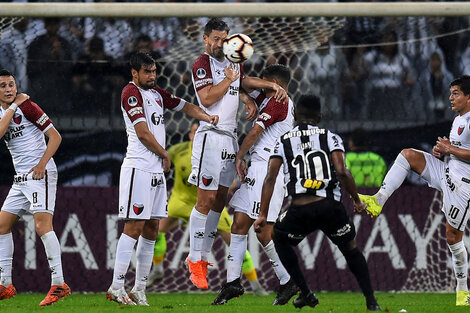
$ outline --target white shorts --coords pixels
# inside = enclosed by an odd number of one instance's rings
[[[468,179],[462,180],[462,177],[450,177],[447,163],[444,162],[436,158],[429,153],[423,152],[426,161],[426,165],[421,176],[426,180],[429,186],[443,192],[443,206],[441,210],[444,212],[447,222],[453,227],[461,231],[464,231],[470,214],[470,184]]]
[[[123,167],[120,172],[119,197],[119,217],[125,219],[135,219],[140,220],[161,219],[168,216],[167,201],[167,192],[165,176],[161,173],[150,173],[138,169]]]
[[[188,182],[204,190],[218,190],[219,185],[227,187],[231,186],[235,177],[236,172],[235,165],[235,158],[238,151],[238,143],[233,137],[212,131],[197,132],[193,141],[192,155],[191,159],[192,167],[192,171],[188,179]]]
[[[47,171],[45,177],[40,180],[32,180],[32,172],[28,174],[15,175],[13,184],[0,210],[14,214],[20,217],[27,212],[33,214],[43,212],[54,214],[57,185],[57,171]]]
[[[229,205],[235,209],[235,212],[241,212],[247,214],[252,219],[257,219],[259,215],[260,206],[263,182],[267,173],[267,162],[253,162],[249,168],[244,182],[234,194],[230,201]],[[269,222],[275,222],[282,207],[285,195],[284,176],[282,169],[281,169],[276,179],[272,197],[270,202],[267,220]]]

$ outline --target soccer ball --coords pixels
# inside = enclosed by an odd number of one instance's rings
[[[229,36],[224,40],[223,47],[223,51],[228,60],[234,63],[241,63],[249,59],[252,55],[254,51],[252,40],[247,35],[243,34],[234,34]]]

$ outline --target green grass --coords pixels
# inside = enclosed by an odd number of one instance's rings
[[[38,307],[45,294],[20,294],[12,299],[0,301],[0,312],[16,313],[21,312],[46,312],[85,313],[105,313],[109,312],[118,313],[158,312],[169,313],[177,312],[200,313],[227,313],[231,312],[242,313],[254,313],[299,312],[291,303],[284,306],[271,306],[275,294],[259,297],[247,294],[222,306],[215,306],[209,305],[216,295],[211,293],[183,293],[155,294],[147,294],[151,307],[135,307],[121,306],[106,299],[104,294],[73,294],[50,307]],[[441,313],[470,312],[469,308],[455,306],[455,294],[425,293],[383,293],[377,292],[376,296],[384,311],[397,313],[402,309],[406,309],[408,313]],[[325,292],[317,294],[320,304],[314,309],[307,307],[303,308],[301,312],[336,313],[347,313],[366,312],[365,301],[361,293],[347,293]]]

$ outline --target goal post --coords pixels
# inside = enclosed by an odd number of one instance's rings
[[[157,85],[193,103],[197,102],[191,79],[191,64],[204,50],[202,35],[204,23],[211,17],[222,17],[229,25],[232,33],[245,33],[254,41],[255,55],[243,64],[246,76],[259,76],[267,65],[278,63],[288,66],[293,75],[287,92],[294,101],[302,94],[313,93],[321,96],[324,119],[321,125],[333,130],[343,138],[346,147],[352,132],[358,128],[367,130],[369,148],[382,155],[389,165],[403,147],[419,147],[425,150],[440,136],[448,135],[453,115],[446,101],[449,79],[470,72],[470,51],[467,46],[470,32],[470,2],[263,3],[3,3],[0,7],[0,65],[14,72],[22,92],[26,91],[47,113],[63,136],[63,143],[54,158],[59,168],[59,189],[56,207],[55,227],[61,242],[66,274],[78,291],[104,291],[111,277],[115,249],[121,224],[116,220],[119,172],[127,143],[119,104],[122,87],[129,79],[128,56],[144,43],[158,62]],[[353,219],[358,231],[358,245],[368,260],[374,285],[378,290],[427,291],[452,291],[454,280],[445,239],[445,221],[440,209],[441,195],[422,186],[406,186],[395,193],[380,218],[371,221],[367,216],[356,215]],[[302,265],[316,290],[359,290],[351,280],[342,254],[320,233],[315,233],[298,246]],[[31,281],[16,277],[17,289],[39,291],[35,281],[48,281],[40,259],[36,265],[36,250],[42,249],[34,234],[34,220],[26,217],[15,232],[15,242],[24,242],[16,250],[15,269],[32,272],[37,279]],[[186,228],[180,227],[168,236],[168,256],[164,263],[170,274],[148,290],[153,291],[195,291],[181,266],[188,249]],[[61,59],[54,59],[29,49],[32,42],[46,33],[43,18],[61,17],[59,35],[63,38]],[[168,146],[184,141],[192,120],[180,112],[167,111],[164,116]],[[262,284],[271,291],[278,284],[268,261],[252,233],[248,243]],[[210,272],[211,291],[217,291],[224,279],[226,248],[218,238],[212,255],[216,270]],[[251,127],[241,108],[238,129],[240,139]],[[0,175],[0,195],[6,196],[12,176]],[[431,60],[439,63],[442,74],[438,84],[432,79]],[[400,57],[389,63],[382,54],[390,45]],[[8,160],[6,149],[0,150],[1,159]],[[55,103],[65,91],[70,97]],[[352,213],[352,205],[345,196],[345,202]],[[0,173],[8,173],[6,169],[0,163]],[[27,25],[18,26],[18,20],[27,21]],[[371,194],[376,188],[360,190]],[[39,65],[44,72],[32,70]],[[169,174],[168,185],[173,185]]]
[[[127,17],[131,16],[136,17],[197,17],[201,16],[212,17],[257,17],[264,16],[279,17],[298,16],[302,17],[313,16],[331,17],[336,16],[383,16],[470,16],[470,3],[461,1],[459,2],[399,2],[393,3],[385,2],[328,3],[188,3],[3,3],[0,9],[0,16],[47,17]]]

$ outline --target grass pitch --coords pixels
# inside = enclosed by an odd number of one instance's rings
[[[39,307],[39,302],[44,298],[45,294],[32,294],[22,293],[11,299],[0,301],[0,312],[16,313],[33,312],[98,313],[123,313],[158,312],[171,313],[175,312],[202,313],[266,313],[269,309],[269,313],[284,312],[301,312],[291,304],[292,300],[286,306],[271,306],[276,294],[271,294],[267,296],[255,296],[251,294],[247,294],[237,299],[230,300],[227,304],[219,306],[212,306],[211,303],[217,294],[212,293],[170,293],[164,294],[152,293],[147,295],[151,307],[132,307],[119,305],[106,299],[105,294],[73,294],[49,307]],[[470,307],[455,307],[455,294],[441,293],[389,293],[377,292],[376,297],[384,312],[391,312],[398,313],[404,309],[409,313],[445,313],[470,312]],[[324,292],[317,293],[320,303],[315,309],[303,307],[302,312],[335,313],[361,313],[366,312],[365,300],[361,293],[346,293]]]

